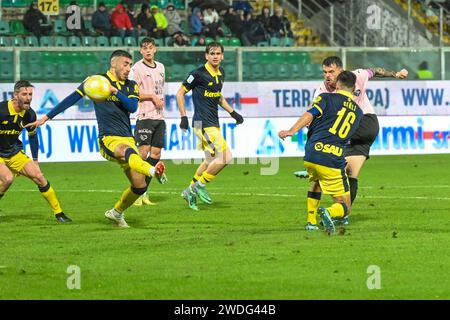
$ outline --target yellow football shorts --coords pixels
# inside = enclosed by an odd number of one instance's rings
[[[118,159],[114,156],[114,152],[118,145],[124,144],[132,148],[139,154],[135,141],[133,137],[109,136],[105,136],[99,139],[100,154],[107,160],[118,163],[124,171],[130,168],[128,164],[125,160]]]
[[[345,195],[350,194],[348,179],[346,174],[345,169],[341,169],[333,168],[328,167],[305,161],[304,160],[304,165],[308,172],[310,181],[319,181],[323,194],[329,194],[333,196],[341,196]]]
[[[227,148],[227,144],[226,141],[222,135],[219,127],[208,127],[201,129],[194,127],[194,131],[199,139],[199,148],[210,153],[213,157],[216,152],[221,153],[225,152]]]
[[[27,156],[24,151],[20,151],[15,155],[9,158],[4,158],[0,157],[0,163],[5,165],[11,170],[13,174],[17,176],[24,167],[28,162],[32,161],[32,159]]]

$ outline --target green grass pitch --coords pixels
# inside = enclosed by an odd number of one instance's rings
[[[420,156],[377,156],[368,161],[360,177],[359,196],[354,206],[349,227],[330,237],[323,232],[304,231],[305,222],[307,182],[294,178],[292,172],[302,168],[301,158],[280,159],[280,169],[277,175],[269,176],[260,175],[261,165],[230,165],[208,186],[215,203],[210,206],[201,204],[199,213],[189,210],[179,194],[193,176],[196,165],[176,165],[166,160],[169,181],[165,186],[152,181],[151,197],[157,206],[131,207],[126,213],[127,221],[132,228],[123,230],[117,228],[102,216],[116,201],[128,184],[119,167],[109,162],[41,164],[43,171],[58,193],[65,212],[75,221],[71,224],[61,225],[54,220],[46,203],[32,182],[22,177],[17,179],[0,204],[0,299],[450,299],[449,253],[450,233],[450,183],[448,170],[449,154]],[[67,269],[71,264],[80,267],[80,290],[67,289]],[[373,275],[368,268],[373,265],[379,267],[381,288],[369,290],[367,284]],[[322,203],[328,204],[332,201],[324,195]]]

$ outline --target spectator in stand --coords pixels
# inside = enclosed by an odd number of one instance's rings
[[[183,47],[188,46],[190,45],[190,41],[188,37],[181,32],[176,32],[178,33],[173,34],[170,45],[174,46],[175,47]]]
[[[270,12],[270,8],[266,6],[265,5],[262,9],[261,13],[258,17],[257,15],[257,21],[259,21],[266,32],[267,33],[272,33],[270,20],[271,20]]]
[[[224,22],[227,27],[228,25],[228,27],[232,33],[234,35],[240,39],[243,46],[251,46],[251,42],[248,39],[246,35],[246,29],[244,25],[243,17],[237,13],[233,7],[229,7],[229,8],[224,18]]]
[[[193,35],[202,35],[203,33],[203,17],[201,11],[199,7],[195,7],[192,9],[192,13],[189,19],[191,30]]]
[[[81,8],[77,3],[77,1],[71,1],[66,13],[66,25],[68,30],[72,32],[72,34],[76,36],[81,37],[85,36],[90,34],[89,33],[87,29],[86,31],[84,20],[81,14]]]
[[[264,29],[263,25],[259,20],[255,19],[252,18],[252,14],[249,12],[245,13],[244,14],[244,18],[243,22],[245,31],[244,34],[250,44],[248,45],[256,45],[260,42],[269,41],[270,37],[266,30]]]
[[[287,18],[283,14],[283,8],[278,6],[275,10],[275,14],[271,16],[270,21],[271,36],[280,38],[287,37],[293,38],[293,33],[290,26],[290,23]]]
[[[205,47],[206,45],[205,37],[204,36],[200,36],[202,37],[199,37],[197,41],[195,42],[194,46]]]
[[[47,20],[44,14],[39,11],[37,1],[31,3],[29,8],[26,12],[23,19],[23,24],[26,30],[30,32],[37,37],[45,36],[49,35],[52,29],[52,25],[47,25]]]
[[[242,11],[246,14],[251,12],[253,8],[252,8],[251,4],[247,1],[233,1],[233,7],[235,11]]]
[[[156,30],[154,33],[154,37],[157,38],[163,38],[166,36],[167,32],[168,22],[166,17],[163,12],[160,11],[158,6],[156,5],[152,5],[151,8],[152,15],[153,15],[156,22]]]
[[[115,34],[117,34],[121,37],[130,36],[134,36],[135,31],[134,30],[132,23],[123,5],[124,4],[118,4],[115,8],[111,16],[112,25],[114,30]]]
[[[220,26],[220,18],[216,10],[211,7],[207,7],[203,12],[204,32],[204,33],[207,37],[216,38],[214,37],[219,36],[223,37],[224,34],[222,29]]]
[[[91,23],[92,21],[92,26],[98,35],[106,36],[108,37],[112,35],[112,32],[111,17],[107,10],[106,6],[104,2],[100,2],[98,6],[98,10],[93,13]]]
[[[151,12],[148,4],[142,4],[141,8],[141,12],[139,14],[137,18],[137,22],[138,24],[141,28],[141,30],[145,30],[148,36],[153,37],[157,29],[156,25],[156,21]]]
[[[146,35],[146,32],[142,30],[141,26],[138,24],[137,19],[137,15],[138,15],[136,11],[133,3],[128,3],[126,6],[126,12],[129,17],[130,20],[134,30],[135,35],[137,36]]]
[[[168,22],[167,33],[167,34],[171,36],[177,33],[185,31],[181,29],[180,24],[182,20],[179,14],[175,9],[175,7],[173,4],[169,3],[166,8],[165,16],[166,16]]]

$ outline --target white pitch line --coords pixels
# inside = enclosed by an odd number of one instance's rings
[[[360,195],[361,198],[374,199],[393,199],[416,200],[450,200],[450,197],[437,197],[415,196],[370,196]],[[265,193],[253,193],[249,192],[245,193],[230,193],[216,192],[212,191],[211,194],[214,195],[239,196],[251,196],[274,197],[301,197],[301,194],[287,194]],[[63,190],[58,189],[57,192],[84,193],[122,193],[123,190],[91,189],[80,189],[76,190],[62,189]],[[174,194],[178,195],[182,192],[178,190],[176,191],[152,191],[149,193],[160,194]],[[10,192],[32,192],[37,190],[35,189],[17,189],[13,190],[8,191]]]

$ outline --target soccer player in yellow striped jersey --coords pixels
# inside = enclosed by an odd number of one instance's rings
[[[111,95],[106,101],[94,102],[95,111],[98,124],[100,153],[105,159],[118,163],[123,170],[131,185],[124,192],[113,208],[105,212],[105,217],[116,222],[118,227],[125,228],[129,227],[125,220],[123,212],[141,195],[147,190],[145,176],[153,176],[160,179],[166,169],[161,161],[154,166],[141,159],[131,129],[130,114],[137,110],[139,98],[139,91],[136,83],[128,79],[132,63],[131,55],[127,52],[122,50],[117,50],[112,53],[110,60],[110,69],[103,75],[109,80],[110,84]],[[43,117],[28,126],[39,126],[76,103],[85,95],[83,83],[77,89]]]
[[[193,124],[194,133],[199,137],[202,149],[205,153],[205,159],[198,168],[191,182],[189,187],[182,192],[182,196],[187,202],[190,208],[194,210],[198,210],[196,203],[197,195],[203,203],[212,204],[212,200],[206,190],[206,185],[214,179],[217,175],[232,159],[231,151],[221,133],[220,128],[218,114],[218,105],[222,107],[235,119],[237,124],[243,123],[243,117],[235,111],[228,103],[221,93],[222,88],[225,77],[225,73],[220,64],[224,56],[224,47],[215,41],[206,46],[205,52],[206,64],[192,71],[183,83],[177,93],[177,101],[181,117],[180,129],[188,130],[189,125],[186,112],[184,95],[188,92],[192,90],[192,95],[194,107]]]
[[[27,177],[36,183],[42,195],[47,201],[52,209],[55,218],[60,222],[70,222],[72,221],[62,210],[58,199],[54,190],[50,185],[49,181],[45,178],[39,167],[38,162],[39,142],[36,134],[36,130],[28,128],[29,142],[33,160],[26,155],[23,149],[23,145],[18,136],[22,133],[24,126],[36,120],[36,113],[31,108],[31,104],[33,92],[33,85],[28,81],[22,80],[15,83],[12,100],[0,102],[0,200],[2,198],[13,182],[15,176],[22,175]]]
[[[309,124],[308,137],[305,149],[304,164],[311,182],[318,182],[323,193],[331,195],[335,203],[328,208],[319,207],[317,211],[327,231],[331,233],[335,232],[334,219],[338,218],[342,219],[349,214],[351,207],[350,188],[346,172],[345,147],[351,137],[358,127],[363,116],[363,111],[352,99],[356,81],[356,75],[349,71],[344,71],[337,77],[337,93],[322,93],[315,99],[311,108],[301,116],[291,129],[278,132],[281,139],[294,134],[304,127]]]

